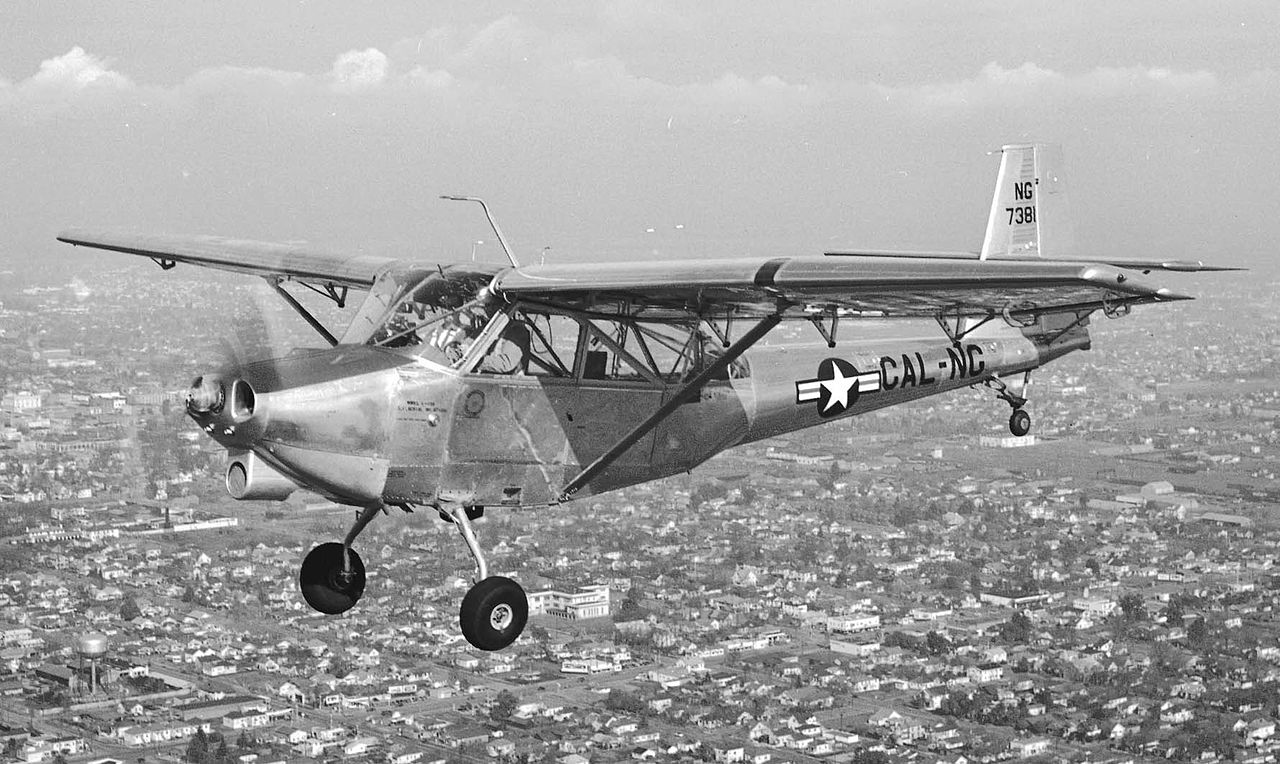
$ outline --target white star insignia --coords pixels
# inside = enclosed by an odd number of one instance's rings
[[[828,391],[829,395],[826,406],[822,409],[824,413],[837,405],[842,409],[849,405],[848,399],[850,390],[858,383],[858,377],[844,377],[838,365],[832,363],[832,379],[821,379],[819,385]]]

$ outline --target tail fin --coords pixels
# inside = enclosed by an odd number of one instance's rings
[[[986,259],[1041,257],[1061,258],[1068,256],[1073,248],[1061,147],[1042,143],[1002,146],[1000,168],[980,257]]]

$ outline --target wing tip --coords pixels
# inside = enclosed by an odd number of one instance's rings
[[[1155,296],[1158,301],[1163,302],[1184,301],[1197,299],[1194,296],[1176,292],[1166,288],[1160,288],[1155,292]]]

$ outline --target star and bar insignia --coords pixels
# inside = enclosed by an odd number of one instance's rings
[[[839,415],[856,402],[860,393],[872,392],[882,389],[879,371],[860,373],[852,364],[837,358],[827,358],[819,364],[817,378],[796,382],[796,404],[817,401],[820,415],[826,417]]]

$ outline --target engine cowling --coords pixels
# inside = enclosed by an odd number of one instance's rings
[[[229,495],[238,500],[284,500],[301,487],[297,484],[264,462],[252,452],[230,453],[226,475],[226,485]]]

